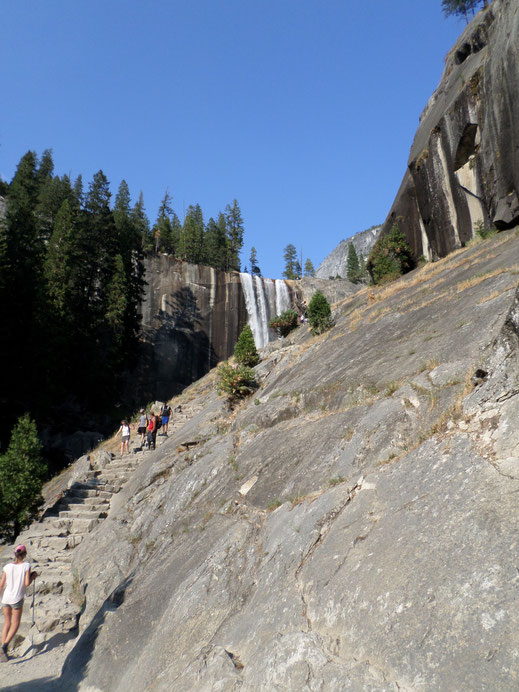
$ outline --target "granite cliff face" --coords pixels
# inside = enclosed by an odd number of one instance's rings
[[[353,243],[357,256],[362,255],[366,260],[383,226],[375,226],[364,231],[358,233],[349,238],[342,241],[323,261],[319,266],[316,272],[316,277],[322,279],[334,278],[338,276],[345,279],[347,275],[347,261],[349,244]]]
[[[462,34],[447,57],[441,82],[424,110],[410,153],[407,170],[396,198],[383,227],[384,233],[396,222],[405,234],[416,256],[422,255],[427,259],[436,259],[463,245],[473,236],[477,225],[495,226],[499,229],[511,228],[519,222],[519,15],[516,0],[496,0],[478,14]]]
[[[129,461],[110,460],[109,446],[84,461],[71,482],[74,494],[106,505],[97,520],[68,510],[22,536],[33,552],[57,561],[63,573],[58,599],[66,599],[69,621],[63,623],[44,594],[37,596],[37,623],[48,628],[15,666],[0,669],[0,681],[22,690],[142,691],[403,690],[512,690],[518,686],[519,619],[516,554],[519,543],[519,434],[517,430],[519,335],[519,237],[511,230],[408,274],[385,288],[364,288],[341,301],[334,310],[335,326],[327,334],[313,338],[306,326],[264,348],[257,372],[262,388],[233,412],[216,393],[213,371],[171,402],[182,407],[169,436],[152,452],[136,452]],[[51,532],[61,531],[61,558]],[[73,628],[72,602],[80,624]],[[106,483],[95,498],[94,483]],[[78,484],[83,472],[89,491]],[[50,555],[44,541],[54,540]]]
[[[236,272],[223,272],[207,266],[190,264],[164,255],[149,257],[146,262],[146,290],[142,308],[143,355],[137,373],[130,383],[133,400],[137,402],[167,399],[201,377],[218,363],[232,355],[239,335],[247,321],[251,324],[257,345],[262,346],[276,335],[267,327],[269,319],[291,306],[294,289],[289,289],[286,282],[260,278]]]
[[[219,271],[211,267],[191,264],[160,255],[151,257],[146,262],[146,291],[142,307],[142,318],[144,342],[144,357],[137,379],[140,384],[136,397],[139,401],[162,400],[179,391],[202,376],[218,363],[231,355],[240,332],[247,321],[247,311],[238,273]]]

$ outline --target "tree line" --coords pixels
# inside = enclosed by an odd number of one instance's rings
[[[172,206],[172,199],[167,190],[160,205],[156,222],[153,227],[145,229],[143,233],[143,249],[147,252],[161,252],[194,264],[203,264],[226,271],[240,271],[240,252],[243,246],[244,226],[240,208],[236,199],[230,204],[226,205],[224,212],[219,213],[216,220],[211,217],[205,224],[200,204],[189,205],[182,223]]]
[[[23,156],[10,183],[0,180],[0,194],[6,201],[5,213],[0,215],[0,306],[2,322],[0,333],[0,355],[3,366],[3,384],[0,399],[0,451],[5,450],[10,433],[19,417],[27,412],[42,427],[58,432],[93,429],[109,425],[128,374],[135,365],[139,348],[140,308],[144,291],[144,258],[147,253],[164,252],[189,262],[205,263],[223,270],[239,270],[244,228],[240,208],[236,200],[205,225],[200,205],[189,206],[182,224],[172,208],[170,196],[167,192],[160,206],[155,224],[151,225],[146,215],[142,193],[133,205],[127,183],[123,179],[113,200],[107,178],[101,170],[95,174],[85,190],[81,176],[73,181],[66,175],[55,175],[51,151],[46,150],[40,158],[32,150]]]

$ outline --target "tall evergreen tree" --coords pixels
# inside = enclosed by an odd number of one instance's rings
[[[56,312],[61,318],[65,318],[71,311],[73,302],[72,296],[74,281],[73,281],[76,268],[74,254],[76,229],[73,215],[69,201],[65,199],[57,214],[52,235],[49,241],[44,266],[44,273],[46,281],[48,296]]]
[[[283,256],[285,263],[285,268],[282,275],[285,279],[293,280],[298,278],[297,269],[298,265],[297,254],[297,250],[293,244],[289,244],[285,247]]]
[[[173,212],[171,204],[172,199],[167,190],[159,208],[156,224],[156,237],[155,252],[159,251],[174,255],[176,248],[173,227],[171,219]]]
[[[227,249],[228,243],[227,241],[225,219],[220,212],[219,219],[219,223],[216,223],[212,217],[209,220],[206,227],[204,238],[204,260],[208,265],[222,270],[226,270],[227,256]]]
[[[232,205],[226,205],[225,210],[225,218],[227,227],[228,247],[228,269],[240,271],[240,259],[239,255],[243,245],[243,239],[244,231],[243,220],[238,202],[234,199]]]
[[[187,210],[182,229],[179,245],[179,254],[182,259],[192,263],[198,263],[202,260],[204,243],[204,226],[202,210],[198,204],[196,205],[190,205]]]
[[[312,262],[308,257],[305,262],[304,269],[304,276],[307,277],[314,277],[315,275],[315,269]]]
[[[353,243],[351,241],[348,246],[347,265],[347,278],[350,282],[355,283],[359,282],[360,276],[360,266],[357,254]]]
[[[258,265],[257,260],[257,253],[255,247],[251,247],[250,257],[249,261],[250,265],[250,273],[253,275],[261,276],[261,271]]]

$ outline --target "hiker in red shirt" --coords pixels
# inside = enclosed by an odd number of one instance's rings
[[[156,439],[157,433],[156,416],[151,411],[147,429],[147,433],[148,447],[155,449],[156,447]]]

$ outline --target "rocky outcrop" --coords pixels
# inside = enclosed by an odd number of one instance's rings
[[[342,241],[323,261],[319,266],[316,272],[316,277],[322,279],[327,279],[339,277],[346,278],[347,274],[347,261],[349,244],[353,243],[357,256],[362,255],[364,259],[367,259],[380,233],[382,226],[374,226],[366,230],[358,233],[349,238]]]
[[[262,387],[232,413],[215,391],[215,372],[190,387],[174,403],[192,407],[192,414],[130,472],[123,488],[112,498],[109,512],[70,553],[77,587],[85,599],[77,637],[61,650],[46,642],[36,658],[29,653],[9,669],[9,684],[31,681],[44,690],[238,690],[245,692],[276,690],[505,690],[514,689],[519,623],[515,550],[519,526],[519,437],[514,433],[519,391],[516,363],[519,357],[517,277],[519,238],[509,231],[407,275],[388,287],[362,289],[335,306],[333,330],[314,338],[305,326],[264,348],[256,371]],[[55,655],[55,676],[42,679],[42,666]]]
[[[422,255],[427,259],[436,259],[463,245],[472,238],[478,226],[494,226],[501,230],[519,224],[519,17],[516,0],[496,0],[477,15],[462,34],[447,57],[441,82],[424,110],[410,153],[407,170],[397,196],[383,227],[386,233],[395,222],[405,234],[417,258]]]

